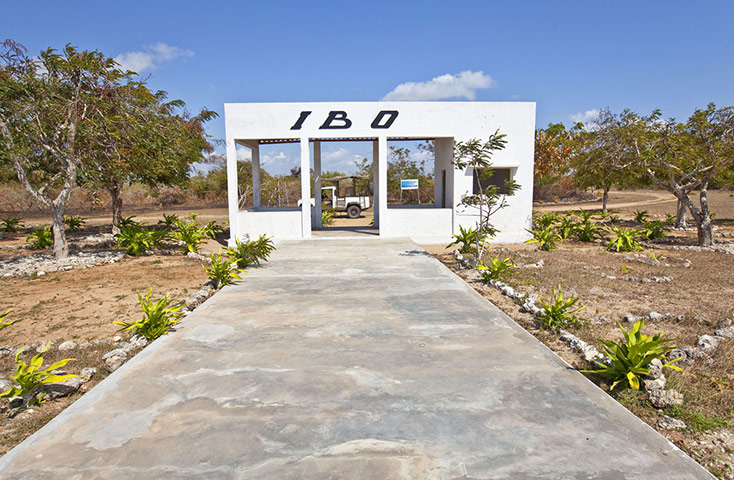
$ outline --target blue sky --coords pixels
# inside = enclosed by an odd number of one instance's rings
[[[3,6],[0,22],[0,37],[18,40],[34,54],[46,47],[60,48],[68,42],[83,49],[97,49],[149,75],[150,87],[168,91],[171,98],[182,98],[193,111],[205,106],[222,114],[224,102],[301,101],[376,101],[382,98],[537,102],[537,126],[583,119],[588,112],[608,106],[617,111],[626,107],[644,113],[660,107],[665,115],[682,118],[711,101],[723,105],[734,105],[734,34],[730,24],[734,14],[734,2],[624,1],[397,2],[316,2],[171,1],[71,2],[12,2]],[[350,165],[354,158],[369,154],[367,144],[335,145],[334,151],[347,150],[334,157],[333,167]],[[209,133],[218,138],[225,136],[223,118],[210,123]],[[271,152],[273,158],[292,156],[287,149]]]

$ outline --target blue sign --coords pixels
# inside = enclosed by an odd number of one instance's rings
[[[401,180],[401,190],[410,190],[417,189],[419,188],[418,179],[404,179],[406,180]]]

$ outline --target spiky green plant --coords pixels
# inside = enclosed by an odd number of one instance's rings
[[[4,313],[0,315],[0,330],[2,330],[20,321],[20,320],[5,321],[6,316],[7,317],[11,310],[9,310]]]
[[[156,230],[144,227],[137,224],[120,227],[120,232],[115,236],[117,248],[124,249],[127,254],[133,256],[143,255],[152,248],[162,248],[163,244],[169,233],[167,230]]]
[[[662,338],[663,332],[651,337],[645,335],[640,332],[644,326],[644,320],[638,320],[628,332],[621,324],[617,323],[625,339],[615,342],[599,339],[605,353],[611,360],[610,364],[594,361],[601,368],[596,370],[582,370],[582,372],[601,375],[613,382],[610,388],[612,391],[618,384],[623,383],[636,390],[640,388],[640,378],[650,374],[649,364],[656,359],[663,360],[668,352],[675,348],[674,344],[669,344],[673,339]],[[680,367],[673,364],[681,359],[677,358],[663,364],[663,367],[681,371]]]
[[[64,222],[66,227],[69,231],[74,232],[79,231],[83,227],[86,222],[85,218],[81,216],[68,216],[64,215]]]
[[[23,228],[20,218],[16,217],[0,217],[0,224],[2,225],[0,228],[4,233],[17,233],[18,229]]]
[[[152,291],[151,286],[147,295],[143,298],[138,290],[137,294],[144,316],[139,320],[129,323],[122,321],[113,321],[113,323],[123,327],[121,331],[133,330],[137,334],[141,335],[150,341],[155,339],[167,333],[173,326],[177,324],[182,314],[180,312],[182,305],[174,307],[170,306],[169,294],[155,302],[151,301]]]
[[[596,212],[592,210],[579,210],[574,212],[574,215],[578,217],[582,222],[587,222],[591,220],[596,214]]]
[[[560,221],[561,217],[558,213],[547,212],[533,219],[533,224],[536,229],[544,229],[555,224]]]
[[[121,217],[119,221],[119,227],[124,227],[133,225],[137,225],[139,226],[142,224],[134,219],[134,216],[129,216],[127,217]]]
[[[537,243],[540,250],[547,251],[555,249],[561,240],[561,236],[556,231],[554,225],[550,225],[542,229],[526,230],[534,237],[524,243]]]
[[[44,394],[41,389],[45,384],[62,382],[70,378],[76,377],[79,375],[69,374],[65,374],[61,375],[52,373],[55,370],[61,368],[71,361],[77,360],[73,358],[63,359],[52,364],[45,369],[41,370],[43,363],[43,358],[42,354],[49,348],[50,343],[43,348],[41,352],[32,357],[28,364],[20,360],[20,356],[25,349],[25,346],[16,353],[15,360],[17,367],[15,375],[11,376],[12,380],[16,382],[17,385],[0,394],[0,398],[23,397],[24,402],[33,403],[43,403],[44,399]]]
[[[642,235],[649,240],[664,239],[666,238],[666,229],[663,222],[657,221],[650,221],[644,223],[642,231]]]
[[[208,222],[202,227],[205,232],[205,236],[212,239],[216,239],[217,235],[224,232],[224,227],[218,224],[213,220]]]
[[[582,242],[592,242],[598,239],[603,238],[603,229],[592,222],[587,218],[583,223],[578,226],[575,231],[575,235],[576,239]]]
[[[193,219],[189,222],[184,222],[179,220],[175,222],[176,230],[172,232],[172,236],[183,243],[182,249],[184,254],[191,252],[192,253],[198,253],[201,244],[208,233],[206,227],[200,227]]]
[[[677,216],[673,214],[665,214],[666,218],[665,222],[670,224],[674,224],[676,222],[677,218]]]
[[[558,288],[553,290],[553,294],[550,301],[538,300],[543,310],[538,319],[539,323],[544,327],[556,333],[565,328],[581,326],[583,322],[576,314],[585,309],[587,307],[575,307],[580,300],[578,297],[572,296],[568,298],[564,298],[561,287],[559,284]]]
[[[31,249],[43,249],[53,247],[53,237],[51,229],[44,225],[41,226],[36,226],[28,235],[26,240]]]
[[[220,254],[216,254],[211,256],[211,267],[203,266],[206,274],[216,289],[218,289],[230,284],[234,283],[235,280],[241,280],[239,273],[246,273],[245,270],[237,268],[233,264],[231,260],[224,257]]]
[[[610,240],[607,246],[607,250],[612,251],[621,252],[640,251],[644,249],[635,238],[641,234],[638,230],[613,226],[609,229],[614,233],[614,237]]]
[[[334,213],[333,209],[326,209],[322,210],[322,225],[325,226],[332,225],[334,222]]]
[[[227,248],[227,254],[231,261],[235,262],[239,268],[246,268],[252,265],[260,265],[261,261],[266,261],[275,248],[272,238],[263,234],[257,240],[251,241],[245,241],[241,242],[239,239],[235,239],[235,245]]]
[[[509,257],[502,259],[489,255],[489,263],[480,262],[477,266],[476,269],[480,271],[483,281],[488,282],[493,280],[498,281],[504,281],[510,278],[518,268]]]
[[[158,223],[160,225],[164,225],[169,228],[169,229],[174,227],[177,220],[178,222],[179,218],[180,217],[176,214],[170,214],[163,213],[163,220],[159,220]]]
[[[460,245],[459,249],[460,253],[472,253],[477,247],[477,246],[485,237],[472,227],[465,229],[460,224],[459,229],[459,234],[453,234],[452,237],[453,238],[452,242],[447,245],[446,248],[456,245]]]
[[[562,239],[567,239],[575,235],[577,229],[579,225],[573,218],[569,217],[564,217],[557,223],[556,228],[557,232]]]
[[[633,213],[634,215],[634,220],[640,224],[644,224],[646,221],[648,217],[648,211],[644,210],[638,210]]]

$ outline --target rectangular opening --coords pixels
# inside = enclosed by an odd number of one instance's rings
[[[473,194],[478,194],[485,191],[488,186],[492,185],[498,187],[498,191],[501,195],[507,193],[505,186],[507,181],[512,180],[512,168],[493,168],[489,169],[474,169],[473,174]]]

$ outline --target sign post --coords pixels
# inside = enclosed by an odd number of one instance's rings
[[[402,190],[419,190],[419,179],[401,179],[400,202],[402,205]]]

